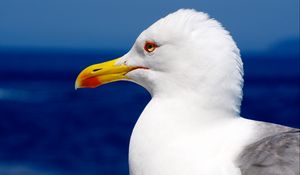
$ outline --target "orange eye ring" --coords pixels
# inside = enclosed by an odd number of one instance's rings
[[[150,53],[154,51],[156,51],[154,50],[158,47],[156,43],[154,42],[147,41],[144,46],[144,50],[149,53]]]

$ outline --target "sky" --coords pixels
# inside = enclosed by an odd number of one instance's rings
[[[259,51],[266,50],[276,44],[285,41],[299,38],[299,0],[253,0],[249,1],[233,0],[219,1],[221,0],[175,0],[171,1],[153,0],[149,1],[129,0],[125,1],[117,0],[104,1],[94,0],[0,0],[0,48],[32,48],[37,49],[41,48],[58,49],[129,49],[139,34],[150,25],[157,20],[162,17],[181,8],[193,8],[197,10],[206,12],[212,17],[220,21],[231,33],[241,50],[252,51]]]

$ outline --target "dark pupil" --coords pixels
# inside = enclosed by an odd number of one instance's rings
[[[150,43],[148,46],[148,49],[152,49],[153,47]]]

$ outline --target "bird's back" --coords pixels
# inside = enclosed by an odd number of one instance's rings
[[[258,133],[259,133],[257,141],[249,145],[243,150],[238,159],[238,164],[242,174],[243,175],[299,175],[300,157],[300,130],[278,125],[266,123],[260,123],[257,125]]]

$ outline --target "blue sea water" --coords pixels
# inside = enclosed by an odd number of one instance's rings
[[[54,174],[63,175],[75,174],[82,175],[90,174],[113,175],[128,174],[128,165],[127,156],[129,139],[136,120],[146,104],[150,99],[150,95],[140,86],[127,82],[118,82],[105,85],[100,88],[74,90],[74,82],[78,73],[85,67],[91,64],[104,61],[122,55],[122,51],[85,52],[13,51],[0,51],[0,175],[13,175],[17,174],[28,175]],[[242,106],[242,116],[253,119],[272,122],[294,127],[300,127],[300,62],[298,57],[277,57],[261,54],[243,54],[245,73],[244,98]]]

